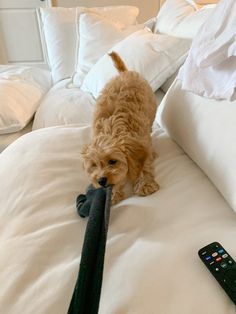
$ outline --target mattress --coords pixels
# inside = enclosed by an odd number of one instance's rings
[[[6,134],[0,134],[0,153],[9,145],[23,135],[31,131],[32,129],[32,120],[25,128],[18,132]]]
[[[159,157],[155,159],[155,176],[160,186],[160,190],[152,195],[144,197],[128,195],[126,199],[112,207],[106,253],[103,283],[99,314],[119,314],[123,313],[148,314],[195,314],[200,313],[231,314],[235,313],[235,307],[201,262],[197,255],[198,249],[213,241],[219,241],[236,258],[236,247],[232,241],[236,236],[236,225],[235,214],[209,179],[184,152],[178,145],[174,143],[162,129],[156,127],[152,135],[153,144]],[[1,312],[11,314],[19,313],[32,314],[37,308],[37,314],[66,313],[69,305],[77,276],[86,221],[78,216],[75,209],[75,200],[77,195],[84,192],[89,182],[83,169],[80,154],[82,146],[91,140],[91,127],[60,126],[37,130],[22,137],[7,148],[0,156],[1,195],[0,202],[0,250],[5,253],[0,255],[0,278],[1,284],[0,303]]]

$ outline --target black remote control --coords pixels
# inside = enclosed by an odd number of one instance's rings
[[[215,278],[231,299],[236,305],[236,263],[233,259],[228,253],[222,246],[219,242],[214,242],[202,248],[197,252],[200,258]]]

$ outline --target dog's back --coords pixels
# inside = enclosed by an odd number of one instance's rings
[[[93,123],[93,142],[84,150],[83,154],[87,171],[91,177],[94,186],[103,185],[103,178],[106,185],[113,185],[113,193],[112,200],[113,204],[126,197],[123,190],[126,183],[130,181],[133,186],[134,193],[141,196],[148,195],[157,191],[159,187],[154,178],[152,141],[150,133],[155,116],[156,108],[156,102],[153,91],[147,81],[143,78],[137,72],[128,70],[125,64],[116,52],[112,52],[110,55],[119,74],[115,76],[106,84],[97,100]]]
[[[133,129],[132,132],[142,133],[147,131],[143,131],[143,128],[148,130],[150,132],[155,117],[156,109],[156,101],[151,88],[147,81],[139,75],[136,71],[128,70],[125,64],[119,55],[115,52],[111,52],[109,55],[113,61],[114,65],[119,72],[119,75],[115,76],[108,82],[102,91],[101,95],[97,98],[96,110],[94,114],[94,118],[93,123],[95,134],[100,132],[105,126],[104,121],[107,120],[113,121],[123,118],[123,127],[126,129]],[[133,124],[138,127],[134,129]]]

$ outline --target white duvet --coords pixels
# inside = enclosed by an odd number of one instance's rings
[[[198,249],[213,241],[220,241],[236,259],[236,248],[234,240],[236,236],[236,218],[235,214],[205,175],[163,131],[157,128],[153,135],[153,142],[159,155],[155,162],[155,174],[161,188],[157,193],[144,198],[132,196],[111,208],[111,213],[100,307],[100,314],[212,314],[235,314],[235,307],[203,265],[197,255]],[[35,131],[19,139],[5,150],[0,156],[0,231],[0,313],[9,314],[66,314],[69,305],[77,275],[86,221],[78,216],[75,209],[75,199],[78,194],[84,192],[89,182],[82,168],[80,153],[82,145],[90,140],[91,128],[71,126],[49,128]]]

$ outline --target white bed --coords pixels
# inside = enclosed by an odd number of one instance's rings
[[[159,157],[155,162],[155,175],[161,187],[159,192],[144,198],[132,196],[112,208],[108,238],[100,310],[101,314],[120,313],[158,313],[175,314],[204,313],[230,314],[235,313],[235,307],[204,267],[197,254],[198,249],[211,242],[218,240],[226,247],[232,256],[236,256],[236,248],[233,240],[236,235],[236,223],[235,214],[214,186],[199,168],[162,130],[157,128],[153,134],[153,141]],[[3,286],[0,302],[3,313],[19,313],[23,308],[25,314],[31,313],[37,307],[37,313],[66,313],[71,297],[77,275],[83,238],[86,222],[77,215],[75,208],[75,197],[84,191],[89,182],[82,168],[80,150],[83,144],[89,141],[91,132],[90,127],[77,127],[69,126],[42,129],[29,134],[18,140],[4,151],[0,157],[1,193],[0,208],[5,208],[1,212],[1,252],[0,262],[1,268],[0,278]]]
[[[20,131],[8,134],[4,134],[0,135],[0,152],[4,151],[3,150],[17,139],[23,135],[32,131],[32,123],[34,122],[30,121],[32,122],[28,123],[26,127],[21,130]]]
[[[234,238],[236,234],[236,202],[235,197],[236,177],[235,150],[234,146],[236,130],[234,120],[236,112],[235,102],[210,100],[183,90],[178,79],[171,83],[187,55],[189,42],[213,8],[208,6],[201,8],[191,1],[179,0],[168,0],[172,7],[175,2],[177,6],[166,15],[167,5],[163,7],[160,15],[150,23],[153,31],[161,32],[173,37],[173,21],[175,33],[174,38],[161,37],[165,48],[163,54],[175,61],[169,62],[159,53],[157,59],[164,58],[158,66],[166,67],[156,75],[156,63],[143,68],[147,70],[144,74],[136,55],[136,67],[149,81],[157,97],[158,108],[152,134],[153,146],[158,155],[155,161],[155,177],[160,186],[160,191],[146,197],[139,197],[128,194],[126,199],[111,208],[111,212],[99,313],[104,314],[198,314],[231,314],[235,313],[235,306],[204,266],[197,253],[200,248],[214,241],[222,243],[231,255],[236,259],[236,249]],[[18,138],[0,154],[0,210],[0,250],[0,280],[2,287],[0,294],[0,312],[10,314],[22,313],[31,314],[67,313],[78,272],[82,245],[87,220],[79,217],[76,212],[75,201],[78,194],[85,192],[89,180],[83,168],[80,152],[83,145],[91,141],[91,124],[98,84],[105,81],[103,73],[110,74],[113,65],[104,65],[106,54],[98,59],[90,70],[83,66],[92,62],[88,59],[71,75],[70,71],[74,64],[60,62],[63,57],[60,51],[53,60],[57,65],[51,69],[53,85],[49,91],[43,95],[34,116],[33,131]],[[88,81],[78,89],[76,76],[82,71]],[[128,38],[138,35],[153,37],[142,28],[130,34]],[[46,14],[53,15],[57,11],[44,11],[41,17],[44,24],[49,21]],[[57,15],[69,18],[71,12],[61,10]],[[97,83],[88,76],[96,70]],[[124,53],[125,61],[132,65],[132,60]],[[126,37],[114,45],[121,50],[121,43]],[[187,40],[175,41],[177,35]],[[152,58],[147,47],[147,61]],[[153,51],[153,46],[148,42],[147,46]],[[172,19],[177,15],[178,23]],[[194,28],[186,29],[191,24]],[[179,55],[174,59],[174,52]],[[181,27],[182,21],[186,27]]]

